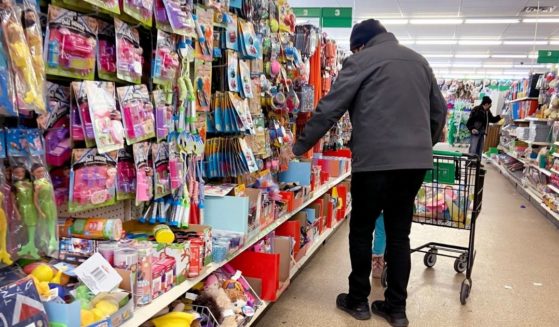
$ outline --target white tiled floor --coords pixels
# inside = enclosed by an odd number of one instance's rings
[[[463,307],[459,301],[459,291],[463,276],[454,272],[452,259],[440,258],[433,269],[425,269],[421,253],[412,255],[413,268],[409,286],[408,315],[412,326],[551,326],[559,326],[559,230],[548,221],[521,196],[512,187],[494,168],[489,166],[485,184],[483,211],[478,220],[477,255],[473,275],[473,289],[468,303]],[[326,244],[295,279],[290,287],[259,321],[257,327],[294,326],[352,326],[388,326],[382,319],[376,318],[366,322],[359,322],[335,308],[335,298],[338,293],[347,291],[347,277],[350,270],[347,239],[348,227],[346,222]],[[467,242],[467,232],[415,225],[411,234],[412,246],[434,241],[462,244]],[[378,282],[374,283],[371,299],[382,299],[382,290]]]

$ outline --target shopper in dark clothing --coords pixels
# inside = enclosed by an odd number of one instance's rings
[[[386,259],[388,266],[388,287],[385,293],[385,301],[375,301],[372,306],[373,312],[385,318],[394,326],[407,326],[406,308],[407,288],[411,266],[409,233],[411,228],[414,199],[427,170],[433,168],[432,147],[440,138],[445,122],[447,107],[429,64],[422,56],[398,43],[397,39],[376,20],[370,19],[357,24],[352,31],[350,45],[354,54],[346,60],[330,93],[323,98],[292,149],[295,155],[301,155],[310,149],[340,118],[348,110],[352,124],[352,183],[351,190],[353,202],[349,237],[352,272],[349,278],[349,294],[339,294],[336,305],[357,319],[370,319],[368,297],[371,290],[370,277],[372,265],[371,244],[376,219],[383,210],[387,240]]]
[[[481,157],[484,145],[484,141],[489,123],[498,123],[501,119],[500,115],[494,116],[490,110],[492,104],[492,99],[485,95],[482,100],[481,105],[474,107],[467,122],[467,127],[471,134],[470,147],[469,152],[472,154],[476,154]]]

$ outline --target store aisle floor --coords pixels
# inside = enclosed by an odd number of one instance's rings
[[[452,259],[440,258],[433,269],[425,269],[422,253],[412,255],[412,275],[409,286],[408,315],[412,326],[559,326],[559,230],[548,221],[521,196],[495,168],[489,166],[485,186],[483,209],[478,221],[477,246],[477,256],[473,274],[473,289],[468,303],[463,307],[459,301],[459,291],[463,276],[454,272]],[[319,326],[389,326],[383,320],[375,317],[370,321],[360,323],[335,308],[335,299],[338,293],[347,291],[347,277],[350,270],[347,239],[348,227],[346,222],[298,275],[284,294],[264,315],[257,327],[294,326],[306,327]],[[412,235],[412,246],[434,241],[462,244],[467,242],[467,232],[418,225],[414,224]],[[381,299],[383,291],[379,282],[375,281],[370,299]]]

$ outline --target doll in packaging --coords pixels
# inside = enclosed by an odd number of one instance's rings
[[[40,239],[43,244],[43,248],[48,249],[48,253],[54,253],[58,247],[56,230],[57,224],[57,212],[54,194],[54,189],[45,167],[42,163],[34,163],[31,168],[31,173],[33,177],[33,200],[38,216],[41,221]]]

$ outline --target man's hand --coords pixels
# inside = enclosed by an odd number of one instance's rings
[[[474,135],[478,135],[479,133],[480,132],[476,129],[472,129],[471,133]]]

